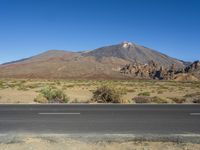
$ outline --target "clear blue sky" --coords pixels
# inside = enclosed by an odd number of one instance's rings
[[[87,50],[97,48],[101,46],[119,43],[126,40],[155,49],[176,58],[192,61],[200,58],[200,0],[0,0],[0,63],[31,56],[45,51],[51,49],[74,50]]]

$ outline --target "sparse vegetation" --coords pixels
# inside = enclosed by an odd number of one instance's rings
[[[163,94],[164,92],[160,90],[158,90],[157,94]]]
[[[141,92],[143,93],[139,93],[138,96],[150,96],[150,92]]]
[[[164,103],[168,103],[168,101],[159,97],[155,96],[151,98],[152,103],[162,103],[160,104]]]
[[[170,98],[173,102],[181,104],[182,103],[186,102],[186,99],[183,97],[179,98],[177,97],[174,97]]]
[[[196,103],[200,103],[200,98],[196,99],[195,99],[191,102]]]
[[[200,92],[194,92],[196,93],[187,94],[183,97],[187,99],[187,100],[192,102],[193,103],[200,103]]]
[[[93,93],[98,89],[96,88],[104,86],[117,90],[120,96],[120,101],[117,100],[118,103],[130,103],[135,102],[131,99],[134,97],[150,97],[150,100],[153,96],[155,100],[151,100],[151,103],[165,103],[166,101],[169,103],[197,103],[200,98],[200,81],[192,82],[181,82],[167,81],[163,82],[159,81],[139,80],[119,80],[115,81],[109,80],[44,80],[40,79],[36,80],[5,79],[0,79],[0,87],[1,103],[8,102],[12,103],[19,102],[32,103],[33,101],[41,103],[49,103],[53,102],[44,97],[40,90],[46,89],[43,87],[50,87],[52,91],[59,90],[63,93],[67,95],[70,99],[69,103],[84,103],[93,100],[92,102],[98,102],[92,98],[94,98]],[[103,103],[103,100],[98,100],[99,102]],[[109,103],[113,103],[112,99]],[[183,89],[178,87],[185,87]]]
[[[93,102],[102,103],[121,103],[123,102],[122,97],[125,93],[120,89],[118,89],[113,87],[105,86],[105,85],[98,88],[93,92],[93,96],[92,100]]]
[[[183,97],[187,97],[185,98],[190,97],[194,97],[198,96],[196,97],[200,96],[200,92],[196,92],[194,93],[187,94]]]
[[[66,103],[70,100],[69,99],[62,90],[58,89],[54,87],[46,86],[48,87],[46,87],[41,90],[39,95],[35,98],[35,102],[46,102],[46,100],[50,103]]]
[[[40,93],[39,96],[38,94],[34,100],[35,102],[40,103],[48,103],[48,101],[46,97],[44,97],[44,95]]]
[[[150,97],[142,96],[136,96],[138,97],[134,97],[133,100],[135,103],[151,103],[151,98]]]
[[[155,96],[155,97],[140,96],[136,96],[138,97],[134,97],[132,100],[136,103],[169,103],[167,101],[161,98]]]

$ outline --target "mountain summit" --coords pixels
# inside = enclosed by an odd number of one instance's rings
[[[132,63],[136,62],[144,64],[146,64],[151,61],[153,60],[155,62],[163,66],[169,66],[173,64],[175,64],[179,67],[183,67],[183,63],[182,62],[178,60],[173,58],[154,50],[141,46],[135,44],[130,42],[122,42],[121,44],[109,46],[104,47],[100,48],[94,50],[84,54],[84,56],[93,56],[98,59],[100,59],[104,57],[114,57],[122,59],[127,61],[134,62]]]
[[[41,54],[28,58],[17,61],[7,63],[0,66],[0,77],[8,77],[31,78],[121,78],[122,75],[119,72],[120,68],[126,64],[135,63],[147,64],[151,61],[153,61],[161,66],[170,67],[173,63],[179,68],[184,68],[184,62],[171,57],[154,50],[126,41],[116,45],[107,46],[88,51],[77,52],[73,52],[60,50],[51,50]]]

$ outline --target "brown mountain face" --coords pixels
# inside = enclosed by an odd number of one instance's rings
[[[25,59],[0,65],[0,77],[32,78],[81,78],[124,78],[124,75],[120,74],[120,70],[125,64],[136,63],[134,62],[145,64],[151,61],[163,66],[168,67],[174,64],[179,68],[184,68],[184,62],[175,59],[151,49],[136,45],[136,44],[128,42],[123,42],[123,43],[116,45],[99,48],[91,51],[75,52],[70,52],[58,50],[51,50],[41,54]]]

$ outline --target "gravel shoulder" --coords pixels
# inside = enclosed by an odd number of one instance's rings
[[[199,150],[200,148],[200,144],[198,143],[193,142],[189,142],[179,139],[173,139],[169,138],[169,139],[164,141],[164,139],[158,140],[150,140],[139,138],[130,139],[126,138],[118,137],[113,138],[102,136],[98,137],[90,136],[74,137],[76,136],[69,137],[71,136],[45,135],[25,135],[21,136],[17,135],[11,136],[13,135],[8,135],[10,136],[5,136],[0,138],[0,150],[56,150],[54,149],[63,150],[68,150],[66,149],[75,150],[159,150],[163,149],[168,150]]]

